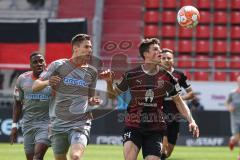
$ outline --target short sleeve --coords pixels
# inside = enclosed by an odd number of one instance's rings
[[[185,89],[189,88],[190,86],[191,88],[191,85],[188,80],[186,75],[183,73],[182,73],[180,78],[178,82],[179,82],[179,85]]]
[[[18,101],[22,101],[24,97],[24,93],[21,87],[21,78],[22,80],[21,76],[22,75],[20,75],[17,80],[16,83],[15,88],[14,86],[14,91],[13,95],[15,100]]]
[[[59,65],[60,64],[56,61],[54,62],[53,62],[50,64],[49,65],[46,70],[42,72],[39,78],[42,80],[48,80],[50,76],[52,76],[55,71]]]
[[[169,73],[170,78],[170,82],[173,87],[172,86],[170,93],[169,91],[169,96],[172,97],[173,97],[179,94],[180,91],[181,93],[181,88],[179,84],[176,79],[177,78],[175,78]]]
[[[116,84],[116,88],[122,92],[123,92],[127,91],[129,87],[128,88],[127,74],[123,74],[122,77],[121,77],[119,82],[117,83]]]

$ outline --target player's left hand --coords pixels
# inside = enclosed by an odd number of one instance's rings
[[[193,136],[194,137],[198,138],[199,136],[199,130],[198,126],[195,122],[194,120],[193,122],[189,123],[189,131],[192,132]]]
[[[93,106],[94,105],[98,105],[102,104],[103,101],[99,98],[97,97],[90,97],[89,100],[89,105]]]

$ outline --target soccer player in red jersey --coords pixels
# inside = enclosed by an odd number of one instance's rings
[[[167,136],[164,136],[163,141],[163,156],[169,157],[171,154],[173,150],[177,140],[179,133],[179,126],[180,124],[179,119],[174,118],[174,117],[178,117],[179,112],[177,107],[171,97],[165,97],[163,105],[163,110],[166,115],[169,115],[166,117],[173,117],[170,119],[166,119],[167,129],[167,133],[166,131]],[[194,98],[193,89],[192,91],[191,85],[188,81],[186,75],[182,72],[174,68],[174,52],[171,50],[167,48],[162,48],[161,63],[160,63],[162,67],[172,74],[176,79],[181,88],[185,88],[186,94],[180,96],[184,100],[190,100]]]
[[[140,55],[143,59],[144,63],[135,68],[128,71],[123,75],[119,83],[113,86],[113,73],[110,71],[102,72],[101,78],[107,80],[107,88],[109,97],[114,98],[122,92],[130,90],[131,100],[128,106],[125,121],[125,127],[123,137],[123,151],[125,160],[136,160],[140,150],[142,147],[143,158],[147,160],[159,160],[161,156],[161,145],[163,136],[166,130],[166,125],[163,112],[163,107],[164,97],[170,96],[176,104],[181,113],[185,116],[189,123],[189,129],[193,132],[193,136],[198,137],[199,135],[199,130],[197,125],[192,117],[190,112],[187,106],[179,95],[180,88],[174,77],[167,71],[159,66],[161,52],[159,39],[154,38],[149,39],[144,39],[140,45],[139,49]]]

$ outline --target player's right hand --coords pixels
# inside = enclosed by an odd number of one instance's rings
[[[195,122],[194,120],[193,122],[189,123],[189,131],[192,132],[193,136],[193,137],[198,138],[199,136],[199,131],[200,133],[198,126]]]
[[[99,78],[107,81],[108,82],[112,82],[114,78],[115,75],[114,72],[109,69],[105,71],[104,71],[99,74]]]
[[[53,87],[54,86],[58,85],[60,83],[61,79],[59,76],[51,76],[49,80],[49,85]]]
[[[17,142],[17,128],[12,128],[10,136],[10,143],[12,144]]]

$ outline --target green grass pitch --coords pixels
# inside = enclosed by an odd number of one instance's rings
[[[226,147],[187,147],[177,146],[174,151],[174,152],[169,160],[237,160],[239,150],[240,149],[236,148],[232,152]],[[85,151],[84,160],[123,160],[122,150],[122,146],[100,145],[89,145]],[[16,144],[12,145],[5,143],[1,143],[0,146],[0,159],[3,160],[25,160],[25,157],[22,144]],[[45,156],[44,160],[53,160],[54,158],[53,159],[52,149],[50,148]],[[138,160],[142,160],[141,153],[138,159]]]

